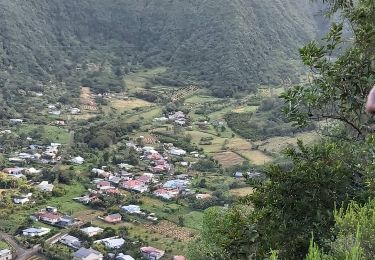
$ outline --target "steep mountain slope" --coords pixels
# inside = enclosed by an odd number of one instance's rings
[[[52,75],[62,79],[79,63],[97,59],[97,61],[108,60],[113,63],[129,68],[135,65],[151,66],[164,65],[169,67],[166,77],[187,81],[197,81],[215,89],[215,86],[230,86],[238,88],[250,88],[260,83],[274,83],[287,75],[293,78],[297,65],[297,49],[305,42],[315,36],[317,26],[313,15],[309,10],[308,1],[286,0],[146,0],[1,0],[0,5],[0,79],[4,81],[13,75],[23,79],[29,75],[35,79],[45,79]]]

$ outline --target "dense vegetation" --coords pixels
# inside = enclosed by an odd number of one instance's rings
[[[227,114],[225,118],[230,128],[241,136],[248,139],[255,140],[264,139],[275,136],[280,136],[291,135],[303,130],[310,130],[314,128],[314,126],[310,125],[303,128],[295,128],[287,119],[282,112],[283,104],[280,99],[264,99],[261,103],[257,111],[256,112],[238,113],[232,112]]]
[[[112,0],[108,1],[92,0],[65,0],[41,0],[6,0],[1,1],[0,10],[0,85],[37,91],[35,81],[53,78],[67,82],[67,87],[74,87],[78,78],[86,79],[86,73],[90,74],[89,82],[99,91],[104,91],[103,82],[112,90],[120,90],[122,85],[116,79],[136,68],[165,65],[170,68],[165,75],[157,78],[154,82],[170,85],[179,85],[189,82],[199,82],[212,88],[217,95],[229,95],[237,89],[253,89],[260,83],[278,83],[281,75],[288,74],[290,78],[296,79],[299,69],[296,49],[315,35],[318,26],[308,5],[303,1],[280,0],[269,2],[260,0],[252,1],[234,1],[224,0],[196,1],[166,0],[150,1]],[[96,72],[105,74],[105,82],[97,77]]]
[[[299,148],[291,148],[286,151],[287,160],[281,165],[270,165],[265,172],[268,180],[258,185],[256,191],[234,207],[221,214],[222,222],[227,224],[224,230],[214,220],[219,216],[210,210],[206,211],[204,218],[208,230],[203,230],[200,239],[191,245],[189,254],[191,259],[248,259],[254,257],[275,259],[306,259],[310,260],[335,259],[373,259],[375,243],[373,235],[374,226],[374,150],[373,121],[372,116],[365,114],[365,99],[375,81],[374,51],[375,41],[375,4],[373,0],[322,0],[330,5],[329,14],[342,16],[345,22],[338,24],[333,24],[330,33],[320,42],[312,42],[301,49],[301,56],[304,62],[313,72],[311,83],[290,88],[283,96],[286,103],[284,110],[290,120],[301,126],[308,124],[313,120],[329,119],[327,126],[329,136],[313,146],[306,146],[299,142]],[[243,218],[236,214],[241,206],[245,208],[250,206],[254,209]],[[350,29],[351,44],[347,43],[346,36]],[[240,234],[244,229],[249,231]],[[222,252],[219,256],[215,252]],[[242,224],[238,226],[239,220]]]

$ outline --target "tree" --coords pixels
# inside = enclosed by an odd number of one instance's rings
[[[269,167],[266,174],[269,179],[265,184],[257,188],[250,200],[254,207],[254,212],[251,217],[256,224],[260,237],[259,256],[263,257],[267,255],[270,249],[279,250],[280,257],[287,259],[301,259],[306,255],[309,245],[309,240],[312,232],[316,237],[318,245],[323,245],[325,240],[331,237],[331,229],[334,224],[334,218],[333,211],[336,205],[347,205],[351,199],[364,200],[368,195],[365,189],[366,180],[362,175],[365,169],[357,167],[360,163],[364,167],[369,159],[363,146],[357,146],[350,143],[336,143],[325,141],[310,147],[306,147],[300,141],[298,149],[291,148],[286,152],[292,162],[290,166],[285,168],[275,165]],[[362,149],[358,153],[356,149]]]
[[[287,105],[284,110],[289,118],[299,126],[304,126],[311,120],[331,119],[338,122],[346,127],[347,133],[354,137],[363,138],[370,132],[368,125],[370,117],[364,113],[365,100],[375,81],[375,3],[371,0],[361,0],[357,1],[347,0],[325,0],[331,7],[331,14],[339,12],[346,21],[339,24],[333,24],[330,31],[321,43],[314,41],[308,44],[300,50],[302,60],[310,69],[312,78],[309,83],[293,87],[282,95]],[[344,30],[351,30],[350,39],[345,39]],[[348,40],[354,42],[348,47]]]
[[[188,255],[188,259],[196,260],[201,259],[248,259],[254,254],[256,247],[256,240],[258,236],[254,226],[247,217],[249,213],[246,207],[236,206],[229,209],[214,207],[207,209],[204,213],[203,224],[203,228],[200,239],[194,242],[189,246]]]

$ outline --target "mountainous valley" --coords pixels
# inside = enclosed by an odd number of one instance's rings
[[[216,0],[200,1],[164,0],[152,1],[114,0],[110,1],[88,0],[75,1],[45,0],[3,0],[0,4],[0,29],[1,83],[10,80],[21,89],[30,87],[25,82],[46,80],[52,78],[65,79],[76,69],[77,64],[110,62],[116,69],[125,74],[134,68],[164,66],[168,68],[161,80],[168,80],[176,85],[195,83],[211,88],[215,94],[222,96],[232,95],[236,90],[255,90],[259,84],[278,84],[286,73],[294,81],[298,80],[302,68],[298,58],[298,48],[316,36],[319,29],[315,10],[303,1],[287,0],[264,1],[260,0],[248,1]]]
[[[371,0],[69,0],[0,0],[0,259],[53,260],[222,260],[277,259],[296,260],[373,260],[375,253],[375,199],[374,151],[375,75],[375,2]]]

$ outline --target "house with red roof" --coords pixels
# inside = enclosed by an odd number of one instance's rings
[[[147,186],[144,182],[137,179],[138,180],[130,180],[121,182],[119,185],[121,187],[128,190],[136,191],[141,193],[149,191],[148,190],[148,184]]]
[[[38,215],[38,216],[40,220],[48,224],[54,225],[61,221],[61,217],[62,219],[62,214],[61,214],[57,212],[43,212]]]
[[[104,218],[104,221],[108,223],[117,223],[121,222],[122,218],[122,216],[121,215],[117,213],[118,214],[113,214],[109,215]]]

